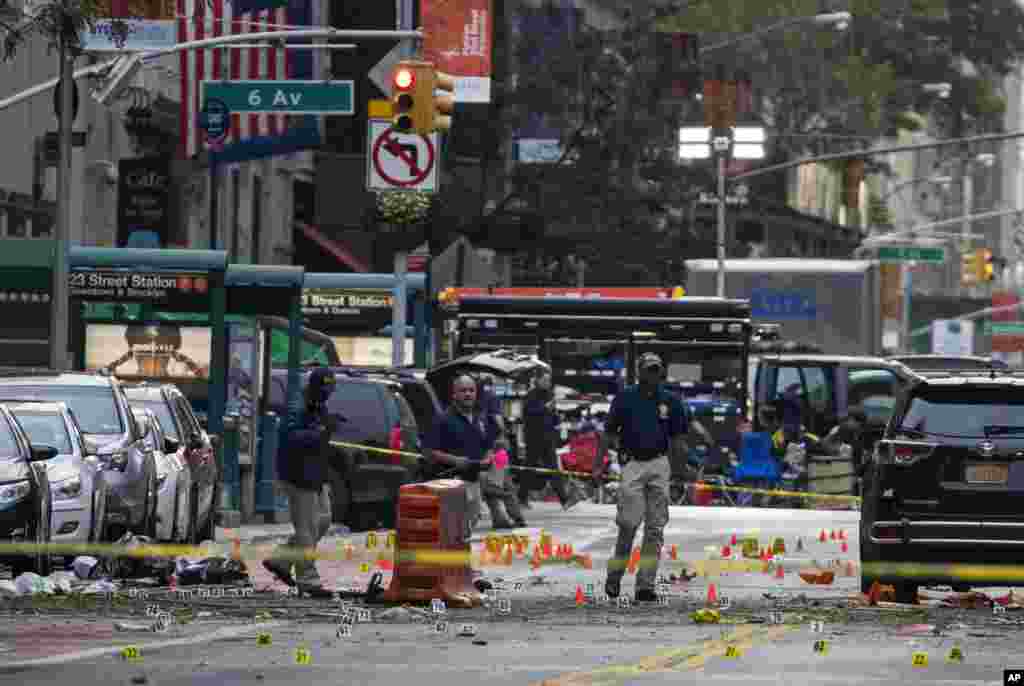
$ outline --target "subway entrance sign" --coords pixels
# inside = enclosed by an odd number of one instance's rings
[[[912,261],[934,263],[945,263],[945,249],[941,247],[903,246],[881,246],[878,250],[878,259],[883,262],[907,262]]]
[[[174,272],[140,269],[98,269],[74,268],[69,275],[70,297],[86,301],[140,303],[155,305],[168,310],[188,312],[205,312],[209,310],[211,289],[209,274],[204,272]]]

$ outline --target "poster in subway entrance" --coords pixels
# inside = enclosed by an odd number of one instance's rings
[[[183,326],[167,322],[158,324],[116,325],[110,324],[88,324],[85,337],[85,369],[91,371],[106,370],[119,376],[153,379],[205,379],[209,377],[211,348],[211,330],[207,327]]]

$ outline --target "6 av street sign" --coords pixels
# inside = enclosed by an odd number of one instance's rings
[[[878,250],[878,259],[883,262],[903,262],[914,261],[934,263],[943,263],[945,259],[945,250],[941,247],[897,246],[880,246]]]
[[[246,81],[203,81],[203,103],[213,99],[221,101],[232,114],[262,114],[353,115],[354,81],[316,81],[286,80],[278,81],[250,80]]]

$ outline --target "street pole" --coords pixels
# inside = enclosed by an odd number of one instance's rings
[[[901,315],[901,340],[903,352],[907,354],[912,353],[911,338],[911,318],[910,314],[911,310],[912,290],[912,265],[908,262],[903,262],[901,266],[901,270],[903,297],[903,305]]]
[[[54,249],[51,290],[52,298],[51,306],[50,363],[51,368],[62,371],[70,369],[68,356],[69,342],[69,251],[68,242],[70,223],[70,195],[72,141],[74,72],[72,59],[62,33],[59,49],[59,96],[60,104],[58,134],[59,155],[56,182],[57,202],[54,237]]]
[[[722,152],[717,157],[717,193],[718,197],[717,210],[717,258],[718,262],[717,281],[717,295],[720,299],[725,297],[725,273],[726,269],[725,262],[726,251],[725,247],[726,239],[725,209],[726,197],[726,171],[725,156]]]
[[[405,364],[406,314],[408,301],[407,292],[407,277],[408,251],[404,248],[394,252],[394,269],[395,283],[393,297],[392,328],[392,366],[398,368]],[[398,0],[396,5],[398,30],[411,30],[413,19],[413,0]],[[412,45],[411,51],[414,56],[419,56],[419,43]],[[404,240],[405,236],[400,237]]]

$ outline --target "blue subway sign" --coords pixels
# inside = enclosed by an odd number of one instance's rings
[[[752,316],[760,318],[791,319],[815,319],[817,315],[817,308],[813,296],[801,291],[779,291],[768,289],[754,289],[751,294],[750,299]]]

